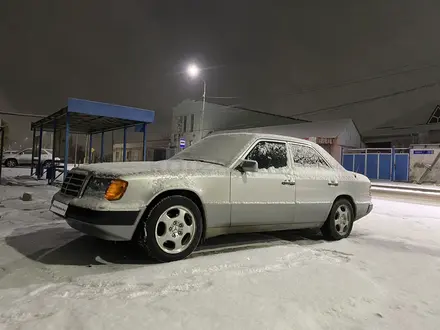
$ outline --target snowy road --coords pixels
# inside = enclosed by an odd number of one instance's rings
[[[64,222],[47,211],[50,198],[54,191],[39,187],[0,187],[0,263],[0,328],[13,329],[272,329],[439,329],[440,320],[440,207],[381,199],[376,199],[374,212],[356,224],[351,238],[337,242],[327,242],[317,239],[307,239],[291,232],[278,233],[271,235],[247,235],[216,238],[200,249],[192,258],[169,264],[152,264],[138,256],[127,244],[114,244],[83,236],[67,227]],[[34,201],[26,203],[17,198],[24,190],[34,193]]]

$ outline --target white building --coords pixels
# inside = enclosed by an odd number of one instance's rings
[[[330,121],[312,122],[293,124],[273,126],[244,129],[244,131],[258,133],[265,133],[276,134],[295,137],[310,140],[317,143],[333,156],[337,161],[341,162],[343,148],[361,148],[363,145],[359,131],[354,123],[351,119],[340,119]]]
[[[165,147],[163,141],[159,141],[155,142],[147,141],[147,161],[154,161],[161,160],[169,158],[174,155],[174,150],[169,148]],[[133,143],[126,143],[126,161],[143,161],[143,142],[135,142]],[[113,145],[113,162],[123,162],[123,143],[117,143]]]
[[[171,133],[171,147],[179,147],[179,140],[184,139],[187,147],[199,140],[201,136],[205,136],[215,131],[244,128],[297,123],[301,123],[306,121],[280,115],[270,114],[255,110],[206,102],[204,112],[202,130],[200,125],[202,109],[202,101],[185,100],[178,105],[173,109],[173,113]]]

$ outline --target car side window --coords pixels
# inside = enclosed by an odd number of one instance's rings
[[[310,167],[323,167],[328,168],[328,166],[324,159],[312,148],[307,146],[292,144],[290,144],[291,151],[293,160],[295,166]]]
[[[289,166],[288,165],[287,148],[285,143],[278,142],[260,141],[250,152],[245,159],[257,161],[259,169],[266,169],[273,168],[277,169]]]
[[[31,155],[32,153],[32,149],[28,149],[24,151],[24,154],[28,154]]]

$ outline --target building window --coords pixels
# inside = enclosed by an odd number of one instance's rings
[[[190,128],[190,132],[193,132],[194,131],[194,127],[195,115],[193,114],[191,114]]]
[[[432,114],[428,122],[428,124],[435,124],[440,123],[440,106],[438,105],[437,105]]]
[[[183,121],[183,132],[187,132],[187,116],[184,116]]]
[[[181,116],[179,116],[175,119],[177,119],[177,133],[180,133],[178,134],[182,133],[183,119],[183,117]]]

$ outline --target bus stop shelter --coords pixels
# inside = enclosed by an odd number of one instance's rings
[[[33,173],[35,158],[37,161],[37,176],[40,180],[42,176],[42,163],[41,161],[43,132],[53,132],[52,170],[50,173],[49,182],[53,182],[56,176],[55,171],[55,161],[56,131],[65,131],[64,160],[62,173],[66,176],[68,168],[69,152],[69,138],[70,134],[84,134],[88,135],[89,141],[89,163],[91,158],[92,141],[94,134],[101,134],[101,161],[103,161],[104,147],[104,133],[111,131],[122,129],[124,130],[123,139],[123,161],[126,161],[127,129],[133,127],[139,132],[143,132],[143,159],[145,162],[147,153],[146,147],[147,131],[147,125],[154,122],[155,113],[154,111],[118,105],[73,98],[68,98],[68,106],[36,122],[32,123],[31,128],[33,131],[33,148],[32,153],[31,176]],[[38,137],[38,144],[36,140]]]

